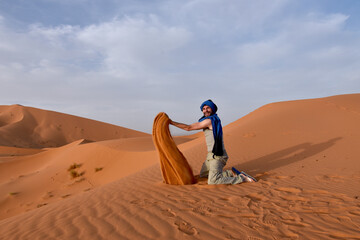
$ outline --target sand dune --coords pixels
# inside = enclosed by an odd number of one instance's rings
[[[195,185],[176,186],[163,184],[157,155],[150,136],[143,136],[85,143],[81,139],[60,147],[40,150],[0,147],[0,239],[237,239],[360,239],[360,150],[359,146],[360,132],[360,94],[350,94],[318,99],[301,100],[268,104],[224,127],[224,141],[229,156],[228,167],[235,166],[256,176],[260,182],[228,186],[224,185],[210,186],[202,179]],[[196,174],[198,174],[206,151],[203,136],[196,134],[189,137],[174,138]],[[72,179],[68,170],[73,163],[82,164],[75,170],[84,175]],[[9,125],[11,120],[2,117],[0,126]]]
[[[9,106],[0,106],[0,145],[4,146],[37,148],[52,147],[58,147],[80,139],[86,139],[90,141],[99,141],[111,139],[147,136],[148,134],[133,130],[97,121],[65,114],[52,111],[48,111],[19,105],[13,105]]]

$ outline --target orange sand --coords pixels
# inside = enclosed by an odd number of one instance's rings
[[[203,181],[190,185],[169,185],[163,183],[157,153],[150,135],[114,126],[117,130],[105,130],[91,120],[85,119],[78,122],[74,116],[17,106],[0,106],[0,202],[0,239],[360,239],[360,150],[359,146],[360,132],[360,93],[323,98],[275,103],[266,105],[223,128],[225,145],[229,156],[228,167],[234,166],[259,178],[257,183],[232,185],[208,185]],[[202,133],[189,136],[174,137],[175,142],[197,175],[206,156],[205,140]],[[82,175],[73,179],[68,168],[75,163],[79,165],[75,170]],[[91,130],[85,127],[90,125],[94,139],[88,135],[74,132],[75,126],[87,132]],[[46,140],[57,146],[49,149]],[[81,139],[91,139],[90,143]]]
[[[166,114],[162,112],[157,115],[154,120],[153,129],[153,140],[157,149],[159,156],[161,171],[163,178],[165,183],[175,185],[182,185],[191,184],[195,183],[195,179],[193,175],[192,170],[186,159],[183,155],[179,150],[174,142],[170,133],[169,126],[170,119]]]
[[[111,139],[150,136],[147,134],[125,128],[88,119],[51,111],[46,111],[29,107],[24,107],[20,105],[12,105],[10,106],[0,106],[0,145],[5,146],[29,148],[58,147],[70,143],[79,139],[85,139],[88,141],[99,141]]]

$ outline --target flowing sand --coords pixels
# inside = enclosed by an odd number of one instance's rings
[[[160,164],[162,176],[165,183],[175,185],[179,185],[194,184],[196,181],[191,168],[183,154],[179,150],[176,145],[171,135],[169,128],[170,119],[165,113],[161,112],[155,117],[153,125],[153,140],[159,155]]]
[[[234,166],[255,176],[260,180],[256,183],[246,183],[235,185],[206,185],[206,179],[200,179],[196,185],[168,185],[163,183],[157,153],[149,135],[92,142],[77,139],[60,147],[30,150],[32,149],[0,147],[0,228],[0,239],[295,239],[360,239],[360,150],[359,146],[360,132],[360,93],[325,98],[275,103],[268,104],[223,128],[225,145],[230,158],[226,167]],[[196,176],[206,155],[205,139],[198,133],[193,135],[174,139],[191,166]],[[1,127],[11,123],[10,116],[4,114],[10,107],[1,107],[0,116],[0,131],[10,131]],[[68,170],[71,165],[80,176],[72,178]],[[24,139],[31,139],[24,130]],[[47,117],[49,123],[56,120]]]

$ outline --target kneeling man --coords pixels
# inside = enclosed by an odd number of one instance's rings
[[[170,120],[170,124],[187,131],[198,130],[203,129],[205,136],[208,151],[206,160],[203,164],[200,173],[200,177],[208,177],[208,184],[237,184],[243,182],[254,182],[257,180],[243,171],[241,172],[234,168],[231,170],[222,171],[228,159],[228,156],[224,147],[221,121],[217,115],[217,106],[209,99],[201,104],[200,108],[203,113],[203,115],[198,122],[188,125]]]

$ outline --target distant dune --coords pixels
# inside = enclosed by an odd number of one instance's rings
[[[57,147],[67,144],[80,139],[86,139],[90,141],[99,141],[113,139],[135,137],[147,136],[148,134],[133,130],[97,121],[61,113],[16,105],[9,106],[0,106],[0,145],[8,146],[34,148]]]
[[[224,127],[225,146],[230,157],[226,168],[234,166],[257,177],[258,183],[244,183],[236,185],[207,185],[206,179],[199,179],[197,184],[181,186],[165,185],[162,181],[158,157],[150,136],[144,133],[69,115],[14,105],[0,107],[0,201],[0,239],[360,239],[359,227],[360,223],[360,93],[323,98],[271,103]],[[176,142],[197,176],[206,154],[204,137],[199,133],[189,136],[175,137]]]

